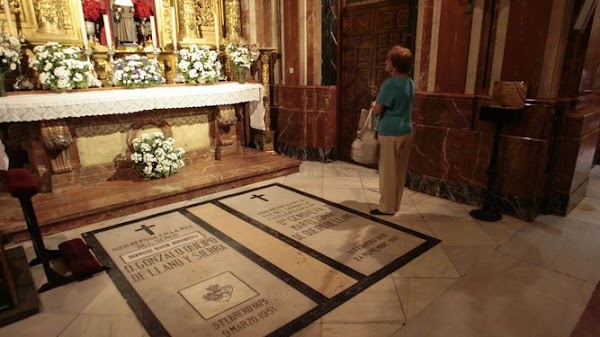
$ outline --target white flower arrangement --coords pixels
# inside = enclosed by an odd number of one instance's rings
[[[225,50],[228,57],[232,62],[236,68],[244,68],[249,69],[254,61],[256,61],[260,54],[256,46],[257,45],[248,44],[242,41],[237,43],[227,43]]]
[[[175,139],[170,137],[165,139],[163,133],[159,132],[154,132],[152,136],[143,133],[140,139],[136,138],[132,141],[133,151],[131,158],[133,164],[133,168],[147,180],[167,177],[176,174],[181,167],[186,166],[183,159],[185,152],[183,148],[174,148]]]
[[[157,60],[135,54],[117,59],[114,63],[114,81],[115,85],[120,85],[129,88],[138,88],[155,86],[166,82],[162,74],[159,64]]]
[[[220,79],[222,66],[218,59],[218,54],[215,50],[210,50],[208,46],[199,47],[195,45],[191,45],[188,49],[181,49],[178,65],[178,69],[188,83],[196,84],[197,83],[211,83],[216,82]]]
[[[82,50],[78,47],[66,47],[56,42],[49,42],[45,44],[37,46],[33,48],[34,56],[30,61],[29,66],[37,72],[39,83],[53,91],[65,91],[73,89],[79,89],[97,86],[101,86],[101,81],[99,81],[93,73],[93,65],[89,62],[80,60]]]
[[[20,60],[21,41],[15,37],[5,35],[0,33],[0,71],[3,72],[12,71],[16,70]]]

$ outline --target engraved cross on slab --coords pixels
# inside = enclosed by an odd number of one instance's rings
[[[264,194],[253,194],[251,198],[252,199],[258,198],[259,199],[265,201],[269,201],[268,199],[264,198],[263,199]]]
[[[154,235],[155,233],[149,228],[154,227],[156,226],[154,225],[152,225],[148,226],[144,224],[139,228],[134,231],[141,231],[143,230],[150,235]]]

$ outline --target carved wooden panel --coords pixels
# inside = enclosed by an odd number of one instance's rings
[[[355,5],[343,8],[341,22],[341,68],[338,84],[340,89],[339,120],[339,133],[340,159],[349,161],[351,144],[355,137],[358,126],[358,122],[361,109],[369,108],[371,101],[375,99],[375,89],[379,87],[388,75],[384,70],[387,51],[392,46],[398,44],[411,47],[413,45],[412,36],[416,27],[410,19],[416,15],[416,2],[409,0],[399,0],[361,5]]]

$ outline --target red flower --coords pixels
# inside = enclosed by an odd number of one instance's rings
[[[135,17],[142,18],[147,18],[151,16],[152,14],[152,10],[150,6],[148,5],[146,1],[142,0],[139,0],[134,2],[135,10]]]
[[[84,0],[82,4],[84,16],[84,19],[89,21],[93,21],[94,22],[98,20],[102,14],[103,10],[100,3],[96,0]]]

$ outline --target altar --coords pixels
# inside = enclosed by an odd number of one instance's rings
[[[186,1],[142,0],[138,1],[84,0],[56,1],[56,0],[4,1],[0,31],[11,56],[4,70],[10,70],[0,91],[0,138],[10,159],[11,168],[26,167],[37,177],[43,193],[36,194],[33,201],[42,233],[49,233],[199,196],[295,172],[299,169],[299,161],[274,154],[274,131],[270,126],[271,93],[277,52],[274,48],[248,43],[242,36],[240,0],[202,0]],[[184,166],[175,176],[148,181],[132,168],[133,139],[156,132],[175,139],[174,147],[185,149]],[[6,193],[0,193],[0,232],[25,239],[26,232],[19,203]],[[0,191],[7,190],[0,175]],[[243,51],[245,58],[233,57]]]
[[[0,98],[0,129],[5,135],[5,143],[10,160],[23,161],[15,166],[28,166],[38,175],[44,191],[57,191],[66,186],[88,184],[132,175],[130,158],[132,141],[145,133],[161,132],[167,137],[174,137],[177,146],[186,150],[186,164],[204,160],[219,160],[225,154],[243,152],[243,146],[249,142],[249,129],[265,130],[264,87],[259,83],[242,84],[227,82],[213,85],[190,86],[186,85],[176,85],[139,89],[108,88],[59,94],[49,93],[37,93],[21,94]]]

